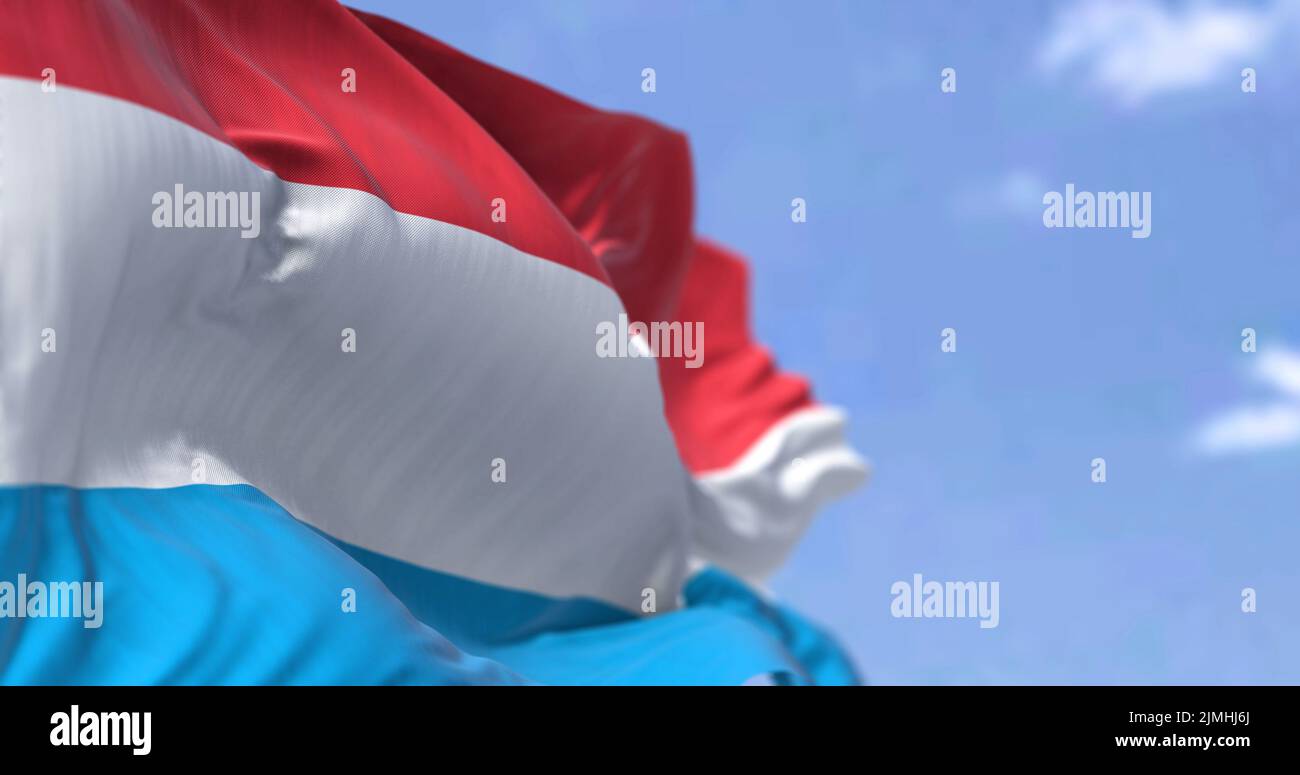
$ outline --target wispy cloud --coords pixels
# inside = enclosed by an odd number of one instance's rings
[[[1010,215],[1021,216],[1041,214],[1043,193],[1048,189],[1037,173],[1026,169],[1013,169],[998,177],[984,180],[959,188],[953,197],[952,206],[955,215],[964,219],[979,219]]]
[[[1300,352],[1278,349],[1259,353],[1252,376],[1279,394],[1267,403],[1237,407],[1208,421],[1195,433],[1194,446],[1200,452],[1214,455],[1258,451],[1300,444]]]
[[[1202,4],[1174,6],[1152,0],[1084,0],[1066,7],[1055,19],[1050,32],[1039,53],[1039,65],[1049,73],[1082,71],[1092,86],[1131,106],[1141,103],[1152,95],[1201,87],[1220,79],[1238,78],[1242,67],[1256,67],[1300,16],[1300,1],[1283,0],[1260,6]]]

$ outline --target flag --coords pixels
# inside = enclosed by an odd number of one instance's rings
[[[479,61],[398,23],[328,2],[3,0],[0,52],[0,677],[6,683],[738,683],[759,674],[787,682],[855,682],[854,669],[824,632],[755,590],[782,561],[821,505],[862,482],[866,466],[845,443],[843,414],[815,401],[805,380],[781,371],[749,333],[745,262],[693,232],[691,160],[686,137],[643,118],[598,110]],[[44,594],[42,614],[17,616],[16,611]],[[81,616],[66,615],[72,588],[81,590]]]

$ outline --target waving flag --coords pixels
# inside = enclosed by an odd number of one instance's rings
[[[752,590],[781,562],[821,504],[860,483],[866,468],[843,441],[843,416],[815,402],[805,381],[780,371],[748,332],[745,263],[693,233],[690,156],[684,136],[637,117],[596,110],[478,61],[397,23],[330,3],[3,0],[0,53],[0,682],[10,683],[739,682],[764,673],[788,682],[857,680],[847,661],[819,630]],[[67,617],[72,583],[83,615]]]

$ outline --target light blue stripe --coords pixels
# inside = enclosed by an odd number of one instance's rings
[[[547,683],[737,683],[766,672],[785,682],[854,683],[854,671],[829,639],[789,611],[764,604],[746,586],[718,571],[707,571],[687,584],[685,611],[643,617],[588,599],[559,600],[430,571],[330,539],[302,524],[251,486],[194,486],[171,489],[73,489],[55,486],[0,487],[0,582],[13,582],[21,572],[31,581],[103,581],[105,594],[103,627],[88,630],[74,619],[0,619],[0,683],[152,684],[497,683],[529,680]],[[356,613],[342,611],[342,591],[356,590]]]
[[[680,684],[738,684],[756,675],[768,673],[787,683],[852,684],[860,682],[851,664],[831,638],[791,610],[766,602],[740,581],[714,568],[693,576],[684,590],[685,610],[643,617],[588,599],[560,600],[476,582],[428,570],[340,542],[335,542],[374,573],[423,621],[468,650],[497,660],[542,683]]]

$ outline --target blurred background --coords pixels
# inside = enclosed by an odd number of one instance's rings
[[[752,262],[754,328],[785,368],[809,376],[820,400],[849,410],[853,442],[876,466],[871,484],[825,512],[772,585],[779,596],[838,633],[872,683],[1294,683],[1300,681],[1300,251],[1300,2],[844,2],[501,0],[493,3],[351,0],[356,7],[390,16],[471,54],[602,108],[639,113],[686,132],[695,153],[697,231],[741,251]],[[1000,582],[1000,624],[983,630],[975,619],[896,619],[890,615],[890,586],[919,572],[928,580]],[[1132,240],[1127,229],[1045,229],[1042,196],[1069,183],[1084,191],[1152,191],[1151,237]],[[940,352],[940,331],[957,329],[957,352]],[[792,198],[807,200],[807,223],[791,222]],[[657,92],[640,91],[643,67],[656,68]],[[940,92],[942,69],[956,70],[956,93]],[[1242,589],[1257,590],[1257,612],[1242,612]],[[1258,353],[1241,351],[1246,326],[1257,331]],[[1093,483],[1091,460],[1105,458],[1107,482]],[[1241,70],[1255,68],[1257,92],[1243,92]]]

